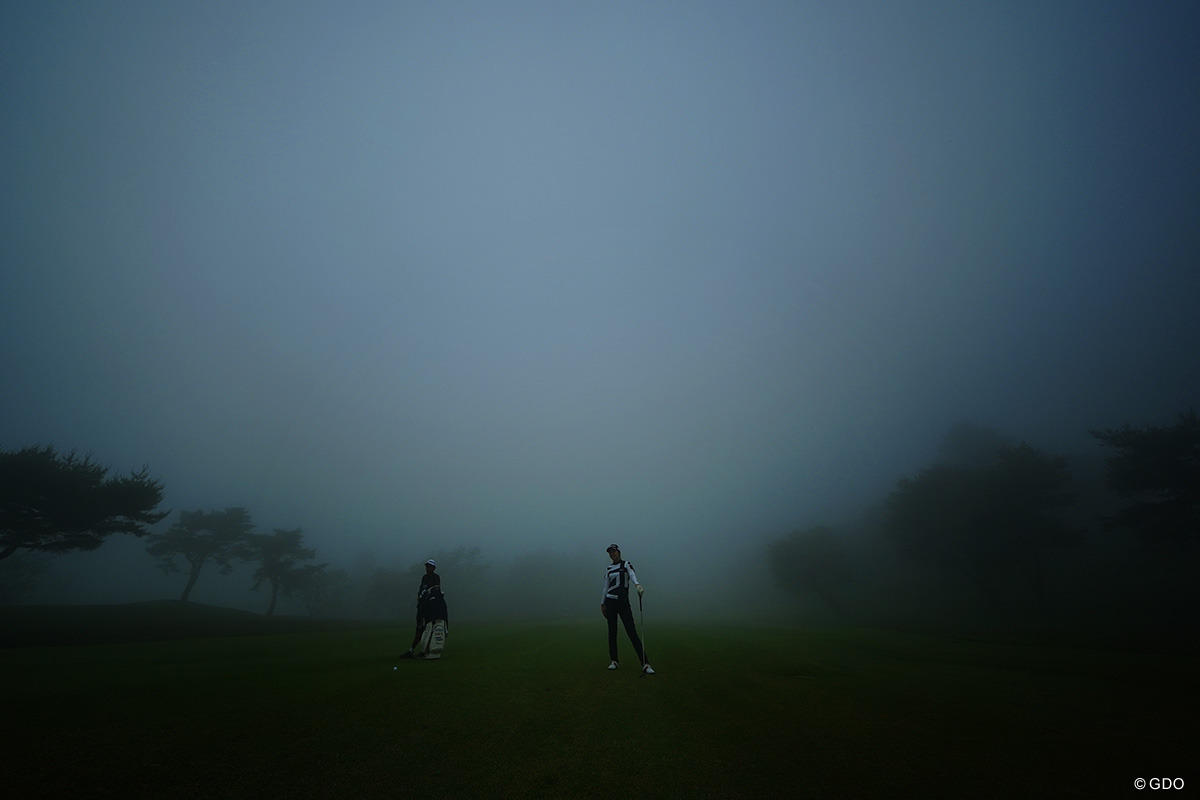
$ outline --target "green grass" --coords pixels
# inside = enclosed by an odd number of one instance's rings
[[[622,641],[625,669],[607,672],[604,623],[454,626],[442,661],[396,660],[412,632],[406,624],[391,628],[317,626],[177,608],[176,629],[191,638],[169,638],[169,610],[128,607],[57,612],[63,640],[89,643],[9,646],[0,651],[0,675],[6,690],[1,737],[7,797],[246,798],[447,796],[470,797],[1093,797],[1129,794],[1135,777],[1191,776],[1198,704],[1196,656],[910,634],[896,631],[652,625],[648,638],[658,676],[638,678],[628,641]],[[223,618],[234,633],[262,635],[211,636]],[[10,612],[0,620],[9,634],[18,629]],[[106,629],[123,641],[100,644]],[[55,629],[40,610],[43,631]]]

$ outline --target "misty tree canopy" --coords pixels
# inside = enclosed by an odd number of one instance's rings
[[[885,534],[905,553],[921,561],[961,572],[987,597],[995,599],[994,579],[1002,572],[1014,573],[1027,583],[1040,604],[1044,606],[1043,559],[1045,552],[1081,541],[1081,533],[1068,525],[1062,516],[1074,501],[1066,458],[1046,456],[1024,443],[1018,446],[999,449],[989,466],[952,466],[940,463],[924,470],[915,478],[902,480],[887,501],[884,525]]]
[[[79,458],[73,451],[62,456],[51,446],[32,446],[13,451],[0,451],[0,559],[8,558],[20,549],[53,553],[96,549],[113,533],[127,533],[140,536],[147,534],[147,527],[163,519],[169,512],[156,512],[163,496],[163,484],[150,478],[145,467],[126,476],[108,477],[109,468],[93,462],[89,456]]]
[[[315,550],[304,546],[302,530],[297,528],[292,530],[276,529],[270,534],[250,534],[240,554],[243,559],[257,564],[253,576],[254,583],[252,589],[257,590],[265,581],[270,586],[271,596],[266,616],[273,615],[281,587],[287,592],[287,578],[293,572],[302,568],[306,562],[312,561],[316,555]]]
[[[798,596],[814,594],[832,611],[841,612],[841,604],[838,598],[839,588],[851,579],[853,573],[851,557],[846,547],[844,536],[828,526],[817,526],[794,532],[769,544],[767,550],[769,566],[778,587]]]
[[[149,536],[147,552],[158,560],[160,569],[169,574],[184,571],[176,559],[181,557],[186,564],[189,577],[181,598],[186,601],[199,577],[202,567],[210,561],[216,564],[223,575],[232,572],[232,559],[240,558],[249,542],[253,527],[250,514],[245,508],[232,507],[219,511],[205,512],[201,510],[181,511],[178,519],[167,531]]]
[[[1108,526],[1132,530],[1148,546],[1162,546],[1196,541],[1200,536],[1200,416],[1193,410],[1180,415],[1175,424],[1167,426],[1124,427],[1091,432],[1102,444],[1115,450],[1107,463],[1107,485],[1123,498],[1136,500],[1133,504],[1122,508],[1106,520]]]
[[[284,574],[281,587],[282,593],[299,601],[310,616],[338,611],[345,601],[350,587],[350,575],[343,569],[328,569],[328,564],[306,564],[298,566]]]

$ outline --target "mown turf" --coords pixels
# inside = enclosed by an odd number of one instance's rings
[[[603,620],[589,624],[455,625],[441,662],[395,659],[410,634],[408,627],[31,647],[0,649],[0,676],[7,690],[0,740],[12,797],[615,797],[1092,797],[1128,795],[1137,777],[1187,776],[1194,759],[1196,657],[963,639],[873,630],[823,630],[657,625],[648,633],[658,675],[639,679],[627,642],[622,670],[607,672]]]

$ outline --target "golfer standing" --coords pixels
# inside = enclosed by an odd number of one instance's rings
[[[646,674],[654,674],[645,653],[635,625],[629,598],[629,586],[634,586],[640,598],[644,591],[637,578],[631,563],[622,559],[619,546],[615,543],[608,546],[607,551],[612,563],[607,567],[603,587],[601,610],[607,620],[609,652],[611,661],[608,670],[618,669],[617,630],[617,619],[620,618],[642,665],[642,671]]]
[[[441,595],[440,584],[440,576],[436,572],[436,563],[432,558],[425,562],[425,574],[422,578],[418,592],[417,604],[416,629],[412,643],[408,651],[402,654],[401,658],[413,658],[415,649],[420,642],[426,623],[435,619],[430,614],[430,601]]]

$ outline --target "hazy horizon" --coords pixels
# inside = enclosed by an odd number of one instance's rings
[[[466,544],[498,560],[541,549],[595,554],[598,576],[609,540],[682,585],[760,537],[847,516],[929,462],[952,424],[968,420],[1057,453],[1096,452],[1087,429],[1165,423],[1200,403],[1200,49],[1200,9],[1190,3],[634,3],[218,2],[74,4],[48,1],[12,8],[0,38],[3,89],[0,264],[0,448],[47,444],[88,453],[120,473],[144,465],[167,486],[163,509],[247,507],[260,530],[301,527],[321,559],[343,567],[368,550],[385,562]],[[108,544],[96,564],[130,547]]]

